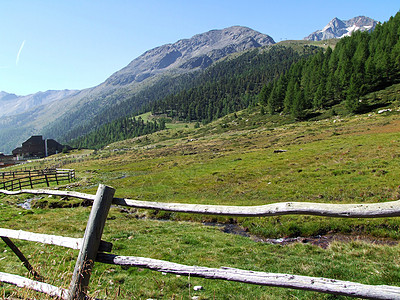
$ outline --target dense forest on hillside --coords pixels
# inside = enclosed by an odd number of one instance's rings
[[[125,117],[111,122],[88,134],[71,141],[71,146],[78,148],[88,148],[97,149],[106,146],[106,145],[116,141],[123,140],[148,134],[165,129],[165,123],[163,119],[151,121],[144,121],[140,118],[130,117]]]
[[[348,110],[355,113],[365,111],[369,104],[362,101],[360,97],[370,92],[381,89],[393,84],[400,82],[400,12],[395,17],[391,17],[389,21],[383,24],[378,24],[372,33],[357,31],[350,37],[345,37],[338,42],[334,50],[329,48],[325,51],[321,50],[318,54],[307,60],[303,60],[292,65],[287,73],[272,83],[264,86],[259,96],[260,101],[267,109],[270,114],[282,112],[291,114],[295,117],[301,119],[307,116],[307,110],[326,108],[339,103],[344,103]]]
[[[225,60],[214,65],[203,71],[173,77],[167,76],[148,88],[139,93],[96,115],[90,122],[67,131],[61,140],[67,142],[76,147],[83,147],[98,148],[108,143],[126,138],[138,136],[138,132],[132,127],[133,133],[129,133],[124,125],[130,118],[125,115],[137,115],[144,112],[151,111],[155,114],[162,114],[182,120],[209,122],[226,114],[243,109],[258,102],[257,95],[264,84],[272,81],[283,74],[294,62],[318,52],[317,47],[311,46],[300,47],[300,52],[288,47],[274,46],[261,49],[256,49]],[[159,124],[150,127],[156,131],[164,128]],[[146,134],[154,131],[145,130],[140,134]],[[86,108],[81,111],[90,111],[90,108]],[[123,132],[119,132],[120,128],[125,128]],[[67,119],[63,123],[68,124]]]
[[[177,118],[181,120],[192,121],[194,120],[206,123],[219,118],[225,115],[248,107],[255,104],[258,101],[256,95],[260,92],[262,85],[270,82],[284,74],[293,63],[302,59],[303,57],[312,55],[316,53],[318,48],[313,46],[305,45],[300,53],[289,47],[277,46],[262,50],[257,49],[244,53],[238,57],[220,62],[206,70],[197,80],[196,84],[193,88],[187,89],[154,102],[149,108],[153,114],[165,114],[170,117]]]

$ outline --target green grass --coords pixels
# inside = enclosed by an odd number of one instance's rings
[[[166,118],[166,120],[167,120],[166,124],[166,128],[168,129],[175,130],[184,130],[190,128],[194,129],[193,128],[195,123],[186,122],[178,121],[173,120],[169,118]],[[139,117],[143,119],[143,121],[150,121],[154,119],[158,119],[163,117],[165,118],[164,116],[154,116],[150,113],[152,112],[147,112],[136,117]]]
[[[298,40],[287,40],[277,43],[277,45],[281,45],[294,48],[296,50],[302,50],[304,45],[308,45],[320,47],[324,48],[331,47],[333,50],[340,39],[331,39],[329,40],[318,41]]]
[[[272,245],[255,242],[248,238],[224,233],[215,227],[209,227],[196,223],[136,219],[131,214],[122,213],[116,208],[111,209],[103,237],[114,244],[113,254],[140,256],[166,260],[183,264],[213,267],[227,266],[258,271],[284,273],[341,279],[373,284],[387,284],[396,285],[400,278],[399,273],[400,256],[399,246],[394,247],[373,245],[360,242],[342,243],[334,243],[326,250],[314,246],[302,244],[294,244],[287,246]],[[227,282],[192,278],[185,276],[165,275],[140,268],[125,268],[102,264],[96,264],[91,280],[90,291],[92,296],[110,299],[188,299],[196,294],[203,299],[269,299],[333,299],[329,295]],[[35,268],[52,284],[67,287],[77,253],[71,250],[66,251],[57,247],[17,241],[17,244],[24,253],[28,254]],[[88,207],[75,209],[36,210],[30,215],[27,227],[16,220],[9,223],[7,227],[57,234],[63,231],[65,235],[78,237],[82,234],[89,211]],[[24,275],[26,272],[11,252],[1,243],[0,247],[2,271]],[[4,284],[0,289],[6,295],[15,295],[15,290]],[[193,291],[194,285],[202,285],[204,289],[197,292]],[[55,227],[55,217],[58,223]]]
[[[380,114],[373,112],[356,116],[334,117],[294,124],[290,118],[282,116],[262,117],[255,109],[241,112],[196,129],[190,128],[170,129],[147,136],[115,143],[104,149],[83,157],[83,161],[64,165],[76,170],[77,182],[63,188],[95,194],[99,182],[116,187],[116,196],[149,201],[235,205],[257,205],[287,201],[299,201],[333,203],[373,203],[400,199],[400,123],[397,103],[393,102],[390,111]],[[201,222],[233,223],[246,229],[248,233],[256,236],[273,238],[340,234],[380,241],[400,239],[398,218],[366,219],[348,219],[305,216],[284,216],[264,218],[234,218],[148,211],[113,207],[108,217],[103,239],[114,244],[113,253],[162,259],[183,264],[213,267],[225,266],[245,269],[333,278],[372,284],[398,285],[400,270],[400,246],[379,245],[360,241],[332,243],[327,249],[300,243],[284,246],[255,242],[252,238],[223,233],[218,227],[203,226]],[[96,264],[90,286],[91,296],[110,299],[190,299],[193,295],[203,299],[339,299],[344,298],[308,292],[162,274],[139,268],[126,268]],[[75,237],[82,237],[90,208],[80,207],[51,209],[46,206],[27,211],[16,206],[28,196],[9,197],[1,195],[1,227]],[[67,287],[77,252],[28,242],[15,241],[24,253],[30,253],[33,263],[50,283]],[[24,275],[26,271],[10,251],[0,244],[0,271]],[[38,297],[36,293],[18,292],[8,284],[0,286],[3,297]],[[193,291],[193,285],[202,285],[204,289],[197,292]],[[395,96],[397,91],[394,86],[387,94]],[[54,202],[54,199],[43,198],[41,202]],[[279,148],[287,152],[274,153]]]
[[[350,117],[337,122],[333,119],[316,122],[307,122],[297,125],[288,125],[274,129],[263,129],[248,130],[240,133],[230,131],[214,135],[205,135],[194,140],[186,138],[175,140],[174,144],[150,149],[139,149],[119,155],[111,155],[105,160],[95,160],[79,165],[84,175],[90,178],[92,185],[86,190],[94,193],[97,183],[106,183],[116,188],[118,197],[123,197],[151,201],[235,205],[258,205],[286,201],[299,201],[335,203],[374,202],[396,200],[400,197],[399,182],[399,162],[397,158],[400,153],[397,114],[393,113],[392,116]],[[310,236],[330,232],[353,233],[395,238],[399,238],[398,223],[397,219],[391,218],[374,220],[353,220],[331,219],[312,217],[309,223],[301,222],[302,217],[296,216],[270,218],[273,222],[266,222],[262,219],[241,219],[237,221],[254,233],[268,237],[278,237],[293,234],[293,223],[297,224],[296,234]],[[168,214],[169,218],[177,220],[193,219],[199,221],[218,220],[224,222],[229,218],[178,214]],[[286,149],[286,153],[274,153],[273,149]],[[276,225],[278,218],[280,226]]]

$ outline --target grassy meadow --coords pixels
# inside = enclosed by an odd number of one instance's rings
[[[380,113],[376,111],[356,116],[337,116],[330,111],[330,117],[295,123],[289,118],[282,116],[264,117],[257,109],[237,113],[196,129],[190,124],[180,124],[158,133],[112,144],[99,151],[64,154],[36,163],[43,166],[64,161],[68,162],[63,167],[76,169],[77,181],[59,188],[95,194],[99,183],[116,187],[116,197],[150,201],[231,205],[260,205],[277,202],[298,201],[333,203],[370,203],[400,200],[400,117],[399,104],[395,100],[388,111]],[[112,207],[107,221],[103,239],[114,244],[113,254],[148,257],[190,265],[213,267],[223,266],[261,271],[325,277],[371,284],[400,285],[400,246],[396,243],[400,238],[398,218],[364,219],[327,218],[310,216],[285,216],[261,218],[233,218],[140,210]],[[309,292],[163,274],[139,268],[124,268],[97,263],[90,284],[90,296],[108,299],[340,299],[344,297]],[[38,206],[29,211],[17,206],[30,195],[16,197],[0,196],[1,216],[1,227],[81,238],[90,212],[90,207],[69,207],[49,208],[60,199],[46,196],[32,201]],[[67,288],[78,251],[21,241],[15,242],[49,283]],[[4,244],[0,244],[0,271],[23,275],[27,273],[16,257]],[[261,242],[269,238],[301,237],[322,239],[328,237],[340,237],[322,248],[307,241],[285,245]],[[0,293],[3,298],[40,298],[44,296],[28,291],[22,291],[9,285],[0,284]],[[221,230],[223,224],[232,224],[242,229],[246,236],[226,233]],[[202,290],[194,291],[193,286],[202,285]],[[205,226],[206,222],[222,226]]]

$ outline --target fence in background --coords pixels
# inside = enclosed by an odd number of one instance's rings
[[[0,272],[0,281],[31,289],[64,299],[85,299],[92,269],[95,262],[126,266],[146,268],[162,272],[214,279],[218,279],[270,286],[307,290],[338,295],[375,299],[400,299],[400,286],[370,285],[325,278],[276,273],[259,272],[225,267],[217,268],[210,268],[186,265],[148,258],[129,256],[120,256],[107,253],[112,251],[112,244],[101,240],[103,230],[109,209],[111,204],[144,209],[154,209],[167,211],[232,216],[269,216],[293,214],[312,215],[331,217],[359,218],[400,217],[400,200],[373,204],[329,204],[297,202],[290,202],[270,204],[261,206],[227,206],[150,202],[118,198],[114,198],[115,189],[100,184],[96,195],[67,191],[41,190],[30,190],[12,191],[0,190],[0,193],[11,195],[26,193],[73,197],[85,200],[92,200],[93,204],[84,236],[80,239],[58,236],[33,233],[0,228],[0,236],[21,260],[36,280]],[[41,277],[33,269],[26,258],[9,239],[13,238],[67,247],[80,250],[70,284],[69,289],[60,288],[41,282]]]
[[[75,170],[71,169],[66,169],[51,168],[47,169],[39,170],[33,169],[12,171],[4,172],[0,172],[0,188],[12,191],[18,189],[20,190],[27,187],[33,188],[35,186],[41,184],[46,184],[48,188],[52,182],[56,182],[57,186],[61,182],[67,181],[70,182],[75,178]]]

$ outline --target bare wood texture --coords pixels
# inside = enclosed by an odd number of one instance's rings
[[[47,294],[53,297],[57,297],[63,299],[67,299],[67,290],[62,288],[57,287],[41,282],[36,281],[23,277],[16,275],[5,273],[0,272],[0,281],[3,282],[15,285],[19,287],[26,288]]]
[[[15,230],[0,228],[0,237],[14,238],[17,239],[43,243],[46,244],[55,245],[64,247],[78,250],[81,249],[83,238],[75,238],[44,234],[35,233],[19,230]],[[99,251],[108,252],[112,251],[112,243],[103,241],[101,241]]]
[[[24,189],[17,191],[10,191],[2,189],[0,189],[0,193],[2,193],[8,195],[30,194],[39,195],[44,195],[42,194],[57,196],[63,196],[68,197],[77,198],[85,200],[89,200],[93,201],[95,199],[95,195],[82,193],[78,192],[70,191],[46,190],[48,189]]]
[[[28,260],[14,243],[7,237],[1,237],[1,238],[6,244],[16,255],[21,261],[23,264],[34,277],[37,280],[42,281],[43,279],[34,269]]]
[[[109,254],[99,253],[97,257],[97,261],[104,263],[127,266],[132,266],[151,269],[156,271],[203,278],[218,279],[261,285],[313,291],[331,294],[348,296],[353,297],[360,297],[368,299],[400,299],[400,287],[381,285],[369,285],[325,278],[304,276],[276,273],[258,272],[224,267],[218,268],[210,268],[194,266],[190,266],[159,260],[147,258],[127,256],[118,256]]]
[[[120,198],[113,198],[113,204],[137,208],[148,209],[154,209],[168,211],[190,213],[218,215],[237,216],[267,216],[297,214],[304,215],[313,215],[330,217],[361,218],[394,217],[400,216],[400,200],[379,203],[355,204],[337,204],[304,202],[287,202],[275,203],[258,206],[231,206],[190,204],[178,203],[170,203],[143,201]],[[59,196],[65,196],[94,201],[95,195],[69,191],[63,191],[39,189],[38,190],[26,189],[18,191],[14,191],[0,190],[0,193],[11,195],[16,195],[25,193],[38,195],[43,194]]]
[[[82,243],[82,238],[73,238],[60,236],[43,234],[33,233],[25,231],[19,230],[15,230],[0,228],[0,236],[5,237],[18,239],[47,244],[60,246],[80,250]]]
[[[307,215],[313,215],[331,217],[358,218],[395,217],[400,216],[400,200],[380,203],[360,204],[334,204],[322,203],[300,202],[288,202],[276,203],[258,206],[232,206],[210,205],[152,202],[118,198],[114,198],[113,204],[138,208],[147,209],[154,209],[168,211],[190,213],[218,215],[237,216],[269,216],[294,214]]]
[[[86,297],[86,293],[90,278],[92,268],[97,255],[105,223],[113,198],[116,189],[103,185],[99,185],[84,235],[82,247],[78,256],[69,289],[69,299],[83,299]]]

